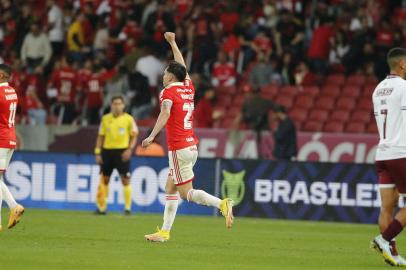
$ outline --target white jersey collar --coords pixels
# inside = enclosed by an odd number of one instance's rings
[[[185,86],[183,82],[176,82],[172,83],[166,86],[165,89],[167,89],[173,86]]]
[[[9,85],[8,82],[2,82],[4,83],[0,83],[0,86],[8,86]]]

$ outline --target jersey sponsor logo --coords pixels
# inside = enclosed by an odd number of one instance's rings
[[[120,135],[124,135],[125,133],[125,128],[120,127],[119,129],[119,133]]]
[[[15,146],[17,144],[16,141],[9,141],[9,144]]]
[[[193,137],[190,137],[186,138],[186,141],[189,142],[193,142],[194,140],[194,138]]]
[[[5,95],[6,100],[16,100],[17,98],[17,94],[13,94],[9,95]]]
[[[11,88],[7,88],[3,91],[6,93],[15,93],[15,90]]]
[[[378,89],[375,95],[376,97],[383,96],[387,96],[392,94],[393,90],[393,88],[381,88],[383,89]]]
[[[180,95],[182,99],[191,100],[195,99],[194,98],[194,94],[182,94]]]
[[[184,89],[178,88],[175,90],[179,93],[188,93],[193,92],[191,89],[187,88]]]

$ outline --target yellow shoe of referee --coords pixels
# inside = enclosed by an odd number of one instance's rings
[[[226,222],[226,226],[229,230],[232,227],[234,218],[232,209],[233,207],[233,202],[231,199],[227,198],[226,198],[222,200],[220,204],[220,210],[222,214],[225,218]]]
[[[20,220],[25,210],[24,207],[18,204],[15,208],[11,210],[9,218],[8,227],[8,229],[10,229],[14,227]]]

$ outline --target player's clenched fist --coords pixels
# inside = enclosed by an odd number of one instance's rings
[[[175,41],[175,33],[171,32],[165,32],[164,35],[165,38],[168,43],[176,42]]]

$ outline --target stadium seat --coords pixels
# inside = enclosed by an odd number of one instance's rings
[[[370,84],[377,85],[378,83],[378,82],[377,78],[373,75],[368,75],[370,76],[366,76],[365,84],[368,84],[366,85]]]
[[[274,85],[266,85],[261,88],[261,94],[269,96],[273,96],[272,97],[276,95],[279,91],[280,86]]]
[[[356,110],[358,111],[354,111],[351,115],[351,120],[363,123],[369,123],[371,120],[372,116],[371,112],[363,110]]]
[[[371,97],[367,98],[368,97],[362,97],[357,103],[357,109],[360,110],[367,111],[369,112],[373,110],[372,98]]]
[[[343,132],[344,130],[344,124],[341,122],[331,121],[326,123],[323,129],[323,131],[328,132]]]
[[[326,80],[326,84],[335,85],[340,86],[344,84],[346,79],[344,75],[340,74],[331,74],[333,75],[329,75]]]
[[[328,118],[329,113],[328,112],[327,110],[319,109],[314,109],[310,111],[308,119],[311,120],[322,122],[326,121]]]
[[[357,85],[350,85],[346,84],[342,89],[341,94],[346,97],[350,97],[355,98],[359,97],[361,93],[361,87]]]
[[[226,94],[222,94],[217,96],[216,104],[223,106],[221,107],[226,107],[230,105],[231,104],[233,100],[231,95]]]
[[[313,96],[309,96],[304,94],[300,94],[300,95],[296,97],[294,104],[295,104],[294,107],[297,108],[303,108],[308,109],[312,107],[314,101]]]
[[[334,110],[329,117],[329,120],[331,120],[344,123],[345,122],[349,119],[350,115],[350,112],[347,110]]]
[[[220,87],[216,87],[215,92],[216,90],[216,93],[234,94],[237,92],[237,88],[233,86],[218,86]]]
[[[241,112],[241,106],[236,106],[234,105],[230,107],[228,111],[227,109],[227,117],[235,118],[236,115]]]
[[[295,121],[299,121],[302,122],[307,119],[308,110],[306,109],[299,108],[295,106],[289,113],[290,117]]]
[[[335,100],[333,97],[327,96],[320,96],[315,103],[314,108],[319,109],[330,110],[334,108]]]
[[[366,126],[365,123],[361,122],[350,122],[352,123],[347,123],[347,124],[344,131],[350,133],[365,133]]]
[[[279,93],[287,96],[296,96],[296,95],[301,92],[299,92],[299,88],[295,86],[285,86],[281,88]]]
[[[371,100],[372,96],[372,95],[377,85],[378,84],[366,84],[363,88],[361,96],[364,97],[370,98]]]
[[[355,102],[356,103],[354,98],[346,97],[341,97],[337,100],[335,108],[338,109],[348,110],[352,110],[355,106]]]
[[[293,100],[294,98],[290,96],[281,95],[276,98],[275,103],[276,103],[283,106],[287,108],[290,108],[293,104]]]
[[[340,91],[340,86],[328,84],[329,85],[324,85],[320,93],[321,95],[326,96],[336,97],[340,94],[341,90]]]
[[[303,126],[302,129],[303,131],[310,132],[317,132],[322,130],[322,123],[318,121],[306,121]]]
[[[307,95],[310,96],[314,96],[312,97],[319,95],[320,93],[320,88],[317,86],[304,86],[303,89],[302,93]]]
[[[233,106],[240,106],[244,103],[245,99],[245,96],[242,94],[237,94],[234,98],[232,102]]]
[[[363,75],[352,75],[347,78],[346,83],[348,85],[355,85],[360,86],[364,84],[366,80],[366,77]]]
[[[378,134],[378,131],[376,123],[373,122],[369,124],[367,128],[367,133],[371,133]]]

